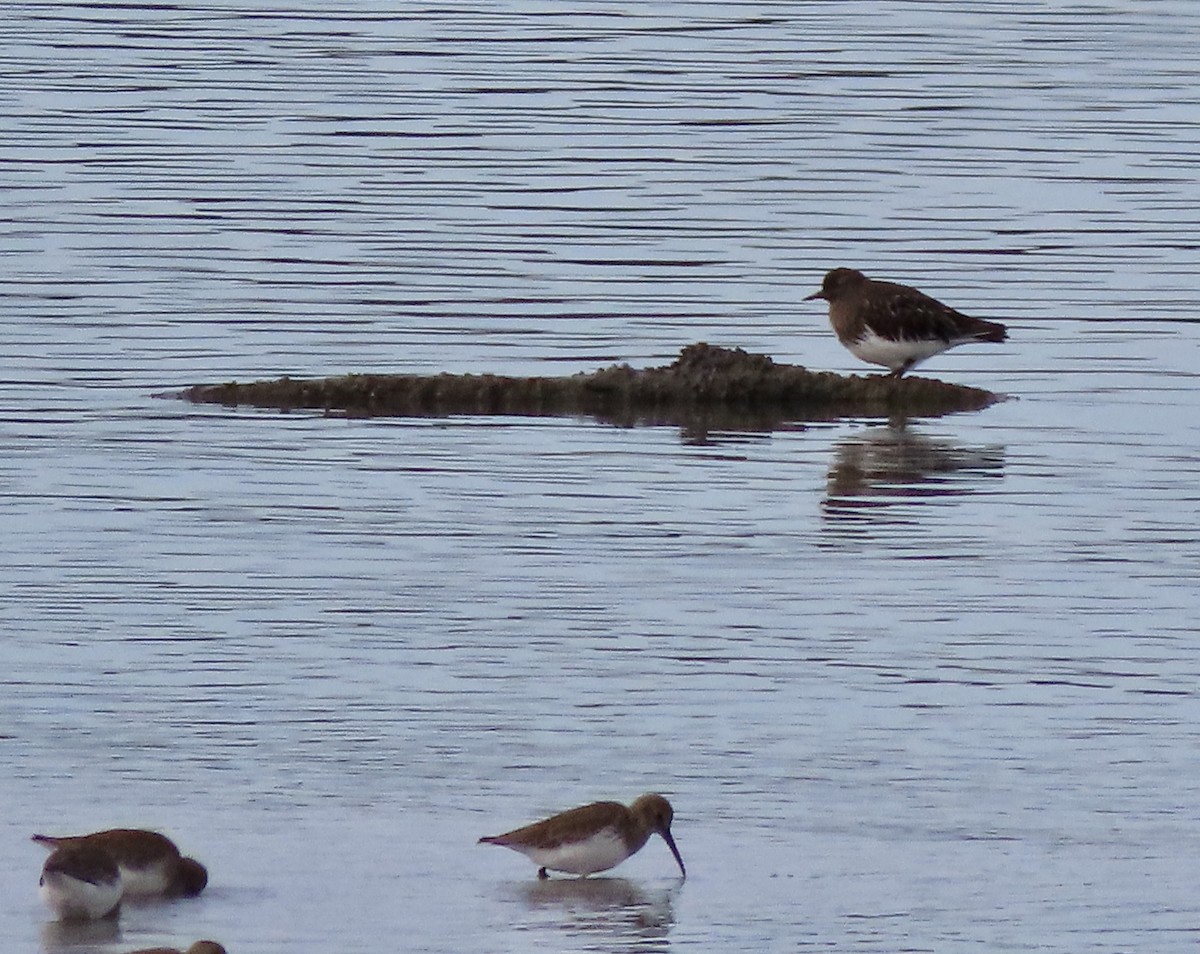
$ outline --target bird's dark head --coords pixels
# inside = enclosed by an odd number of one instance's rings
[[[646,794],[641,796],[631,805],[631,809],[634,814],[642,818],[647,827],[655,831],[669,830],[673,819],[673,809],[667,799],[657,794]]]
[[[200,894],[206,886],[208,881],[208,874],[206,868],[200,863],[191,857],[181,857],[176,876],[174,888],[177,894],[190,897]]]
[[[667,799],[657,794],[646,794],[639,797],[631,806],[632,813],[641,819],[646,828],[656,832],[665,840],[678,865],[682,875],[686,878],[686,869],[671,832],[671,826],[673,819],[673,809]]]
[[[822,299],[833,301],[844,295],[850,290],[867,282],[868,278],[861,272],[851,268],[835,268],[827,273],[820,290],[808,296],[804,300]]]

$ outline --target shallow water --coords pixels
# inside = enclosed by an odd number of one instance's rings
[[[105,952],[214,936],[234,951],[1027,950],[1191,950],[1197,931],[1197,621],[1200,331],[1193,317],[1200,103],[1191,47],[1200,16],[1188,3],[1012,7],[920,4],[652,3],[584,12],[537,2],[406,7],[357,1],[339,6],[15,4],[0,26],[3,65],[0,242],[6,369],[0,380],[0,497],[5,518],[0,713],[0,937],[7,950]],[[361,370],[568,373],[610,363],[657,364],[700,339],[822,368],[861,371],[828,331],[819,303],[799,303],[839,263],[917,285],[967,311],[1009,322],[1012,342],[936,357],[924,373],[1013,395],[987,411],[923,422],[842,421],[757,433],[622,429],[572,419],[353,420],[196,407],[152,395],[190,383]],[[41,853],[27,835],[135,824],[163,829],[210,866],[211,886],[198,900],[128,908],[109,935],[50,926],[35,893]],[[474,841],[563,807],[653,790],[671,797],[687,882],[657,839],[607,879],[539,884],[525,858]]]

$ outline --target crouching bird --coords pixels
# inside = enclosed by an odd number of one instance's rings
[[[198,895],[207,884],[208,876],[206,868],[193,858],[182,856],[175,843],[165,836],[156,832],[137,829],[113,829],[85,835],[57,837],[37,834],[32,837],[35,842],[59,851],[69,848],[88,848],[105,852],[120,869],[123,897],[174,897]]]
[[[122,878],[118,865],[111,855],[102,848],[89,845],[65,845],[52,851],[44,863],[39,883],[39,896],[57,919],[64,921],[80,921],[114,917],[118,914],[123,892]]]

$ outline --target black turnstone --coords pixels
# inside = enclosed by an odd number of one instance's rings
[[[803,300],[824,299],[828,302],[830,322],[840,342],[860,360],[890,368],[890,377],[899,378],[912,367],[952,347],[971,342],[1002,342],[1008,337],[1005,325],[968,316],[909,286],[867,278],[862,272],[848,268],[836,268],[826,274],[821,289]]]

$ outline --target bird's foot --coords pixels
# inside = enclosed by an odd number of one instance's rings
[[[546,867],[541,867],[538,872],[538,878],[542,880],[546,880],[550,878]]]

